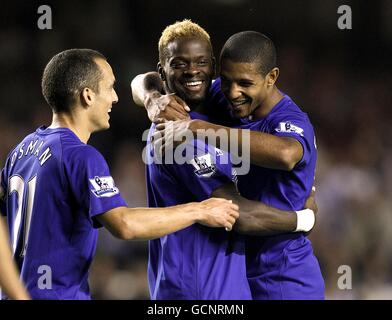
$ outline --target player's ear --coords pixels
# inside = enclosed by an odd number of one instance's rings
[[[95,93],[90,88],[86,87],[81,91],[80,96],[81,104],[86,107],[92,105],[94,101],[95,97]]]
[[[157,71],[162,81],[165,81],[166,79],[165,73],[163,68],[160,62],[158,62],[157,65]]]
[[[267,74],[266,81],[267,79],[267,86],[270,87],[274,85],[278,78],[279,74],[279,68],[275,67]]]

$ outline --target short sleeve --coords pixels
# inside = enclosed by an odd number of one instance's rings
[[[315,138],[314,131],[309,119],[305,113],[295,112],[290,113],[282,113],[277,115],[270,123],[270,131],[272,135],[283,137],[290,137],[295,139],[299,141],[303,148],[303,156],[298,165],[306,164],[310,161],[311,155],[315,147]]]
[[[117,207],[126,206],[126,202],[123,199],[111,175],[106,161],[100,153],[96,149],[91,146],[87,146],[78,147],[68,153],[64,158],[65,172],[76,200],[84,212],[88,213],[88,217],[96,228],[102,226],[93,218]]]

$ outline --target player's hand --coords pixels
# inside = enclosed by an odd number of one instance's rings
[[[155,123],[161,123],[167,121],[173,121],[180,120],[189,119],[188,113],[190,109],[184,101],[180,98],[174,94],[169,94],[163,95],[157,92],[156,92],[148,96],[147,97],[144,102],[150,120]]]
[[[196,120],[186,119],[187,120],[170,121],[158,124],[157,125],[154,133],[152,136],[152,142],[155,153],[162,156],[165,152],[173,153],[175,148],[180,144],[184,142],[189,142],[193,140],[194,135],[191,129],[191,123]]]
[[[227,231],[231,230],[236,220],[239,216],[239,207],[230,200],[219,198],[210,198],[210,199],[197,203],[198,208],[196,209],[200,211],[200,217],[197,222],[205,226],[214,227],[224,227]]]

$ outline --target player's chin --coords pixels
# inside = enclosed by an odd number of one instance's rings
[[[106,130],[110,128],[110,125],[109,120],[104,123],[102,123],[101,128],[101,130]]]
[[[240,112],[232,110],[232,115],[233,117],[238,119],[243,118],[246,116],[244,115]]]
[[[243,118],[248,116],[249,114],[247,109],[242,107],[240,108],[232,108],[232,115],[236,118]]]
[[[206,98],[207,93],[205,90],[201,90],[201,91],[193,93],[186,93],[185,96],[186,97],[185,101],[187,101],[191,102],[191,104],[196,105],[204,102]]]
[[[102,131],[104,131],[110,128],[110,126],[107,122],[107,124],[100,124],[100,125],[95,127],[92,132],[94,133]]]
[[[192,97],[185,100],[190,108],[193,110],[197,107],[203,104],[205,100],[205,98]]]
[[[231,106],[232,114],[234,117],[239,118],[244,118],[250,115],[251,105],[248,101],[247,103],[244,103],[238,106],[233,105]]]

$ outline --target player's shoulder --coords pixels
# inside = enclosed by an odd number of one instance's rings
[[[85,155],[92,153],[97,153],[98,151],[93,147],[81,141],[77,135],[71,130],[67,128],[60,128],[52,129],[46,128],[45,130],[37,131],[40,136],[46,136],[46,139],[55,141],[60,144],[63,154],[81,154],[81,156]]]
[[[72,161],[70,160],[81,162],[101,161],[104,160],[104,159],[100,152],[94,147],[90,145],[82,143],[72,143],[68,144],[66,143],[64,144],[63,145],[63,155],[65,160]]]
[[[307,114],[288,96],[284,94],[284,98],[279,102],[277,106],[268,116],[267,124],[270,132],[276,134],[282,135],[291,134],[298,134],[301,136],[305,136],[310,137],[314,135],[314,129],[312,124]]]
[[[31,133],[27,135],[12,148],[10,154],[18,150],[24,145],[33,139],[36,134],[36,132],[31,132]]]
[[[211,85],[208,92],[207,99],[207,101],[209,97],[211,99],[214,98],[222,98],[223,96],[223,94],[221,90],[221,82],[220,78],[218,78],[213,80],[212,79]]]
[[[211,83],[211,88],[214,89],[219,89],[220,87],[221,81],[220,77],[216,77],[218,78],[212,80]]]
[[[279,109],[279,112],[283,112],[301,115],[303,116],[307,116],[307,115],[302,109],[290,96],[285,94],[282,100],[282,108]]]
[[[269,122],[281,121],[285,119],[290,120],[290,119],[299,121],[311,124],[308,114],[302,110],[300,106],[288,95],[284,95],[283,99],[280,101],[269,117]]]

